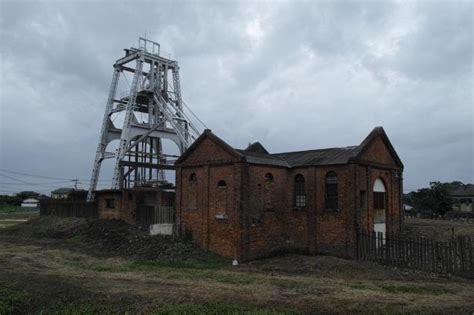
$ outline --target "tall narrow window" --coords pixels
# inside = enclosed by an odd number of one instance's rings
[[[326,188],[325,193],[326,209],[331,210],[337,210],[338,208],[338,185],[337,174],[332,171],[327,173],[326,178]]]
[[[265,175],[265,183],[263,191],[264,197],[263,195],[264,205],[264,209],[268,211],[274,210],[273,209],[273,176],[270,172]]]
[[[193,209],[197,209],[197,177],[195,173],[192,173],[189,178],[189,194],[188,196],[189,200],[188,209],[195,210]]]
[[[386,192],[384,182],[380,179],[376,179],[375,183],[374,184],[374,190],[373,195],[374,209],[385,209]]]
[[[366,209],[367,207],[367,194],[366,190],[360,190],[360,198],[359,196],[360,202],[360,208],[362,209]]]
[[[386,232],[387,214],[388,212],[386,208],[386,199],[387,197],[386,193],[386,189],[383,181],[379,178],[377,178],[374,183],[373,190],[373,218],[374,226],[373,231],[377,233],[382,233],[384,236]]]
[[[306,203],[306,202],[305,181],[304,176],[300,174],[299,174],[295,176],[294,188],[295,206],[296,208],[301,209],[305,207]]]
[[[217,190],[215,196],[216,196],[215,203],[217,215],[216,219],[222,219],[226,217],[227,207],[227,185],[225,181],[224,180],[220,180],[217,184]]]

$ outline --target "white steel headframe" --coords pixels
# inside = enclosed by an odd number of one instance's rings
[[[139,48],[125,49],[126,55],[115,62],[112,80],[110,87],[98,145],[93,167],[88,196],[88,201],[93,201],[93,193],[97,188],[101,164],[104,159],[115,158],[115,164],[111,189],[118,189],[138,185],[147,181],[164,180],[164,169],[175,169],[168,157],[174,158],[178,156],[164,154],[160,139],[168,139],[177,144],[181,155],[197,137],[199,132],[183,109],[183,102],[181,93],[178,62],[160,56],[160,44],[143,38],[139,38]],[[117,89],[121,75],[125,71],[133,73],[133,79],[129,91],[125,97],[117,98]],[[111,116],[120,112],[125,112],[125,118],[121,129],[114,125]],[[119,140],[119,148],[114,152],[106,152],[107,145],[114,140]],[[146,116],[146,121],[140,123],[136,116],[138,112]],[[167,81],[171,74],[172,84]],[[134,61],[135,67],[128,66]]]

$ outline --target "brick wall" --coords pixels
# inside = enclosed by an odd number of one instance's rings
[[[210,139],[204,139],[180,167],[177,172],[177,186],[178,198],[176,211],[180,233],[192,235],[193,241],[202,247],[229,257],[235,257],[240,255],[240,172],[241,168],[238,164],[238,159],[224,150]],[[190,181],[192,173],[196,175],[196,182]],[[225,181],[225,186],[218,187],[219,181]]]
[[[289,238],[287,216],[288,218],[287,170],[283,168],[257,165],[248,165],[244,176],[242,190],[243,199],[242,208],[243,215],[242,222],[243,243],[242,246],[242,255],[248,259],[258,256],[264,256],[283,249],[287,246]],[[271,174],[272,180],[266,180],[266,174]]]
[[[96,198],[97,198],[98,212],[100,219],[120,219],[120,215],[122,207],[122,196],[121,198],[122,193],[119,191],[111,191],[109,192],[98,192]],[[113,200],[113,208],[107,207],[107,200]]]
[[[311,166],[291,169],[274,166],[247,164],[231,154],[209,139],[204,139],[186,159],[179,165],[177,173],[177,220],[182,233],[187,231],[192,234],[194,241],[203,247],[229,257],[248,259],[269,255],[278,251],[300,251],[348,257],[353,257],[356,252],[356,230],[373,231],[373,186],[377,177],[384,181],[387,193],[387,233],[398,231],[402,217],[400,211],[400,182],[398,174],[401,172],[382,139],[375,138],[367,147],[360,161],[342,165],[324,166]],[[338,190],[338,210],[329,210],[326,206],[326,176],[329,172],[335,172],[337,176]],[[306,206],[300,209],[295,208],[294,189],[294,181],[297,174],[304,175],[305,182]],[[218,187],[219,180],[223,180],[227,183],[225,188]],[[269,172],[274,179],[270,182],[266,181],[266,176]],[[198,178],[193,184],[190,180],[192,173]]]

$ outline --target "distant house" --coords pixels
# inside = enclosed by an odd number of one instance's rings
[[[87,195],[87,191],[81,189],[67,188],[60,188],[51,192],[51,198],[56,199],[82,200],[83,199],[84,201]]]
[[[39,204],[39,200],[35,198],[26,198],[28,199],[24,199],[21,204],[21,207],[28,208],[38,208]]]
[[[406,217],[412,217],[413,215],[413,207],[407,204],[403,204],[403,208],[405,216]]]
[[[451,191],[450,194],[453,200],[453,211],[469,212],[473,212],[474,190],[474,184],[466,184],[468,185],[463,185],[456,189]]]

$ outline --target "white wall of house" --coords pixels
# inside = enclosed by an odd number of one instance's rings
[[[39,205],[39,200],[33,198],[29,198],[22,201],[21,207],[28,208],[37,208]]]

